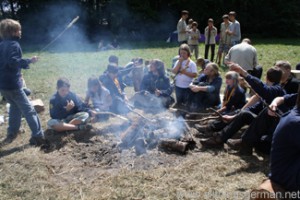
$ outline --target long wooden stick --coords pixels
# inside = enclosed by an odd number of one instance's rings
[[[97,112],[96,115],[102,115],[100,114],[105,115],[110,115],[116,117],[125,121],[131,121],[129,119],[120,115],[114,114],[116,113],[108,112]]]

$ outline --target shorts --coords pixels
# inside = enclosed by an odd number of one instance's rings
[[[78,112],[78,113],[71,115],[70,114],[67,118],[63,119],[50,119],[47,123],[48,128],[51,129],[52,129],[53,126],[64,123],[68,123],[73,120],[76,119],[76,120],[80,120],[82,123],[80,124],[84,124],[86,123],[88,118],[89,118],[89,114],[86,112]]]
[[[218,52],[220,53],[221,52],[228,53],[229,49],[230,49],[230,45],[229,44],[225,44],[221,43],[219,45]]]

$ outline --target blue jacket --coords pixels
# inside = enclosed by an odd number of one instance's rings
[[[9,90],[19,89],[22,88],[22,83],[20,79],[21,75],[21,69],[29,69],[30,59],[22,59],[22,51],[19,43],[16,39],[12,39],[10,40],[3,40],[0,44],[0,89]]]
[[[300,108],[295,108],[287,114],[281,118],[279,124],[278,124],[273,136],[271,153],[270,160],[270,179],[288,191],[294,191],[292,192],[300,191],[300,128]]]
[[[58,93],[56,93],[51,97],[50,102],[50,115],[52,119],[64,119],[71,115],[75,114],[79,112],[88,112],[89,110],[86,106],[75,93],[69,92],[69,93],[66,97],[62,98]],[[74,108],[69,111],[66,110],[65,106],[67,105],[67,101],[71,101],[72,100],[73,101],[75,105]]]
[[[235,89],[235,91],[234,92],[225,106],[226,108],[225,112],[229,112],[238,109],[240,109],[244,106],[246,102],[245,91],[238,85]],[[227,87],[224,94],[224,98],[223,103],[226,99],[226,92],[230,95],[232,88]]]
[[[248,74],[246,78],[245,76],[245,79],[256,93],[260,96],[262,100],[261,100],[252,106],[246,109],[256,114],[260,114],[258,113],[263,110],[265,106],[264,105],[263,101],[264,101],[268,104],[270,104],[273,100],[274,98],[282,96],[286,94],[285,90],[278,84],[275,84],[271,86],[269,86],[261,81],[261,80],[253,76]]]
[[[169,96],[172,94],[172,90],[173,90],[170,84],[169,78],[163,75],[158,77],[151,72],[149,72],[145,77],[144,75],[141,85],[140,90],[143,91],[147,91],[151,93],[152,94],[154,94],[156,89],[160,90],[163,93],[160,95],[165,96]]]
[[[109,74],[105,74],[99,77],[100,80],[107,89],[108,89],[113,100],[114,101],[115,99],[119,99],[121,98],[123,100],[125,96],[124,90],[125,86],[122,81],[122,80],[118,78],[119,83],[121,88],[121,94],[119,91],[113,80],[110,78]]]
[[[208,82],[208,78],[207,75],[201,73],[197,79],[198,85],[206,86],[207,88],[207,92],[210,93],[210,97],[214,99],[215,99],[216,104],[220,104],[220,91],[222,83],[222,79],[221,76],[219,76],[215,77],[211,83]]]

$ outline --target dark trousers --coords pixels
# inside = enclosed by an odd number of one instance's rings
[[[206,44],[205,47],[205,59],[209,59],[208,58],[209,47],[211,47],[211,62],[215,61],[214,60],[215,50],[215,44]]]
[[[176,104],[179,106],[186,106],[188,102],[188,101],[191,91],[189,88],[182,88],[175,86],[176,100]]]
[[[206,92],[201,92],[203,91],[197,92],[193,92],[191,91],[189,98],[189,110],[195,112],[204,110],[210,107],[218,106],[220,102],[220,98],[218,94],[217,97],[215,94]]]
[[[279,122],[279,118],[270,116],[268,114],[268,108],[265,108],[253,121],[247,130],[243,133],[242,137],[242,141],[249,145],[249,146],[256,147],[265,153],[269,153],[271,145],[273,133],[275,130]]]
[[[240,113],[236,115],[236,116],[229,124],[222,121],[216,121],[211,124],[211,128],[215,131],[219,131],[222,130],[221,135],[222,140],[224,143],[228,141],[227,140],[231,138],[245,125],[247,125],[251,124],[256,117],[257,116],[253,113],[249,111],[241,111]]]

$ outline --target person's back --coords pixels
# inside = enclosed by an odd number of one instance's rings
[[[255,48],[246,41],[250,39],[244,39],[242,43],[239,44],[232,47],[229,51],[225,58],[226,62],[232,62],[237,63],[241,66],[247,71],[252,71],[257,65],[257,53]]]
[[[270,171],[271,169],[270,179],[281,186],[285,189],[289,191],[300,191],[300,176],[299,172],[300,166],[300,136],[299,132],[300,126],[300,110],[298,106],[292,110],[289,114],[282,117],[274,133],[271,152]]]

